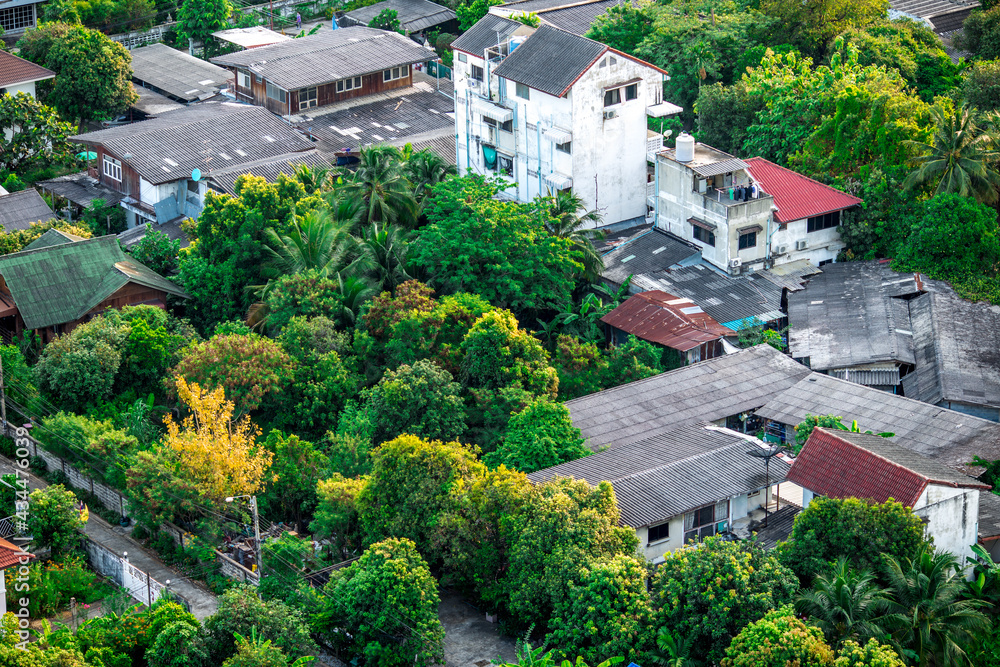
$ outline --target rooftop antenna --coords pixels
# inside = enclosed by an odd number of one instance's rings
[[[764,500],[765,517],[763,526],[767,528],[769,515],[768,506],[768,492],[770,488],[769,465],[771,458],[784,452],[786,448],[781,444],[769,445],[765,447],[758,447],[748,451],[746,453],[751,456],[764,459],[765,464],[766,482]]]

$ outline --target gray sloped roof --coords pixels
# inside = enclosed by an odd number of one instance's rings
[[[856,419],[860,428],[877,432],[895,432],[894,442],[925,456],[933,458],[952,468],[964,470],[975,455],[992,460],[1000,459],[1000,424],[919,401],[817,373],[812,373],[792,386],[773,392],[770,400],[756,411],[756,415],[791,426],[799,424],[808,415],[835,415],[843,417],[846,423]]]
[[[0,226],[8,232],[30,228],[33,222],[46,221],[56,217],[39,193],[33,188],[28,188],[24,190],[0,196]]]
[[[150,183],[157,184],[189,178],[193,169],[198,168],[206,175],[213,171],[284,154],[312,148],[313,144],[283,121],[262,107],[227,103],[205,103],[162,114],[159,118],[71,137],[76,141],[93,145],[103,145],[119,157],[129,154],[128,164]]]
[[[230,71],[163,44],[152,44],[131,50],[133,74],[132,78],[158,90],[171,97],[188,102],[213,96],[225,85],[231,76]]]
[[[603,278],[619,287],[631,275],[650,274],[660,272],[683,261],[702,254],[700,249],[688,242],[660,229],[653,228],[622,243],[602,256],[604,263]],[[663,289],[657,287],[649,289]]]
[[[986,539],[991,538],[995,539],[1000,536],[1000,497],[992,493],[980,493],[979,498],[979,533],[980,537]]]
[[[604,13],[611,7],[624,3],[620,0],[598,0],[594,2],[587,2],[572,4],[559,2],[557,6],[550,9],[528,10],[522,9],[519,4],[512,5],[511,8],[516,8],[520,11],[536,11],[543,22],[576,35],[582,36],[586,34],[598,16]]]
[[[838,431],[830,431],[837,437],[929,479],[936,482],[953,483],[968,486],[976,484],[976,480],[945,465],[939,461],[902,446],[902,442],[898,437],[884,438],[875,434]]]
[[[558,97],[564,96],[574,82],[609,49],[606,45],[543,24],[523,43],[506,58],[495,71],[496,76],[511,80]]]
[[[714,421],[757,408],[768,402],[775,394],[791,387],[810,374],[810,370],[766,344],[693,364],[672,371],[568,401],[565,405],[569,409],[574,426],[580,429],[592,450],[605,446],[613,449],[625,444],[637,441],[679,426],[704,421]]]
[[[519,22],[491,14],[487,14],[468,30],[451,43],[451,48],[482,57],[486,49],[498,44],[498,36],[501,43],[513,35],[517,31],[527,32],[531,30]]]
[[[822,272],[811,277],[804,290],[788,293],[789,345],[792,356],[796,358],[809,358],[813,370],[827,370],[890,361],[914,364],[911,325],[906,300],[895,297],[920,293],[922,285],[913,274],[897,274],[881,262],[849,262],[825,265]]]
[[[660,289],[675,295],[689,298],[724,326],[735,329],[753,325],[753,321],[770,322],[784,317],[781,308],[782,290],[773,283],[752,274],[735,278],[721,274],[702,264],[695,264],[635,277],[632,284],[641,289]]]
[[[926,402],[953,401],[1000,408],[1000,307],[968,302],[949,292],[924,294],[908,302],[914,334],[916,369],[902,380],[907,396]]]
[[[528,478],[538,483],[559,476],[585,480],[595,486],[603,481],[612,482],[624,525],[635,527],[652,525],[696,508],[741,494],[758,490],[767,484],[762,459],[746,454],[750,449],[762,447],[758,439],[704,423],[675,428],[645,439],[532,473]],[[772,484],[781,482],[789,471],[790,463],[777,456],[770,463],[770,480]]]
[[[345,13],[345,17],[366,26],[379,14],[385,10],[395,10],[402,27],[406,32],[411,33],[420,31],[456,18],[456,14],[453,10],[428,0],[383,0],[374,4]]]
[[[212,62],[225,66],[247,68],[286,90],[295,90],[379,71],[393,67],[428,61],[436,57],[434,53],[398,33],[365,27],[349,27],[330,31],[321,31],[313,35],[224,55],[213,58]]]
[[[756,275],[763,277],[783,289],[791,291],[798,291],[803,290],[809,277],[823,271],[814,265],[806,258],[778,265],[762,271],[757,271]]]
[[[329,160],[316,150],[290,153],[213,171],[209,178],[209,182],[220,191],[235,196],[235,181],[240,175],[249,174],[265,178],[269,182],[275,182],[280,174],[293,175],[296,166],[301,165],[327,167],[331,166]]]

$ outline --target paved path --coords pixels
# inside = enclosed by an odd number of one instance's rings
[[[486,667],[494,659],[501,657],[506,661],[513,662],[515,658],[514,639],[499,634],[497,625],[491,623],[486,619],[485,614],[466,602],[456,592],[446,589],[440,589],[439,618],[446,631],[444,646],[446,667]]]
[[[85,532],[90,539],[119,555],[127,551],[130,563],[137,568],[152,575],[153,579],[163,583],[170,579],[172,590],[189,602],[192,612],[200,621],[215,613],[218,607],[217,598],[202,586],[183,576],[160,560],[128,535],[126,530],[118,526],[112,526],[91,510]],[[48,486],[47,481],[27,472],[28,486],[32,490]],[[0,474],[10,474],[14,472],[14,463],[6,458],[0,456]]]

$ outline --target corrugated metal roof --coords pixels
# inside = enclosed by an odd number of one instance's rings
[[[221,88],[225,87],[232,74],[227,70],[160,43],[136,48],[131,50],[133,78],[174,98],[187,102],[208,98],[218,93]]]
[[[746,453],[753,448],[761,448],[760,440],[723,428],[701,424],[680,427],[656,436],[532,473],[528,478],[538,483],[558,476],[582,479],[595,486],[603,481],[611,482],[614,488],[623,524],[633,527],[652,525],[704,505],[758,490],[767,484],[762,460]],[[789,469],[789,463],[777,456],[770,463],[770,480],[772,484],[782,482]]]
[[[691,166],[691,169],[702,176],[708,177],[747,169],[748,165],[744,161],[737,158],[733,158],[709,164]]]
[[[68,243],[85,240],[84,238],[56,229],[50,229],[23,248],[23,251],[40,249],[63,244]]]
[[[609,8],[625,3],[621,0],[600,0],[575,3],[571,4],[562,0],[558,0],[557,6],[546,9],[527,9],[523,7],[527,2],[507,4],[503,7],[530,12],[534,10],[543,22],[555,27],[583,37],[589,30],[598,16],[603,15]]]
[[[768,280],[781,288],[791,291],[799,291],[804,289],[808,277],[822,272],[819,268],[814,265],[807,259],[801,259],[777,265],[769,269],[755,272],[756,274]]]
[[[55,76],[54,72],[31,62],[18,57],[10,53],[0,50],[0,87],[13,87],[14,85],[48,79]]]
[[[722,419],[761,407],[777,394],[793,386],[811,373],[809,369],[768,345],[759,346],[689,365],[669,372],[565,402],[573,422],[587,440],[587,445],[595,450],[604,447],[613,448],[688,424]]]
[[[899,445],[940,462],[954,469],[966,471],[968,463],[977,455],[989,460],[1000,460],[1000,424],[879,390],[812,372],[793,386],[773,394],[771,399],[756,411],[756,415],[790,426],[798,425],[809,415],[838,415],[849,421],[857,420],[861,428],[878,432],[893,432]]]
[[[95,199],[101,199],[107,205],[116,205],[126,196],[99,183],[96,179],[90,178],[87,172],[79,172],[43,181],[38,181],[36,185],[44,190],[65,198],[77,205],[88,207]]]
[[[330,161],[316,150],[290,153],[213,171],[208,179],[215,189],[236,197],[235,186],[236,179],[243,175],[248,174],[261,177],[270,182],[277,181],[279,174],[292,175],[298,165],[330,167]]]
[[[344,17],[366,26],[378,15],[385,10],[393,10],[397,12],[397,17],[403,29],[408,33],[418,32],[437,25],[456,19],[456,14],[453,10],[428,0],[382,0],[382,1],[346,13]]]
[[[394,67],[429,61],[437,57],[434,53],[398,33],[365,27],[351,27],[328,31],[322,31],[309,36],[216,57],[211,61],[220,65],[248,69],[259,74],[268,81],[286,90],[291,91],[375,72]]]
[[[119,157],[129,154],[128,164],[150,183],[157,184],[190,178],[193,168],[199,168],[205,176],[215,169],[226,168],[288,153],[312,148],[313,144],[283,121],[262,107],[229,103],[203,103],[163,114],[155,119],[75,136],[72,140],[91,145],[103,145]]]
[[[254,48],[286,41],[293,38],[260,26],[237,28],[223,30],[212,33],[213,37],[235,44],[244,48]]]
[[[658,275],[664,270],[696,256],[700,258],[701,250],[692,244],[664,231],[654,228],[625,241],[603,255],[604,269],[602,275],[603,279],[617,286],[621,286],[630,275],[636,276],[650,274]],[[647,289],[658,289],[654,287]]]
[[[600,58],[609,49],[606,45],[543,24],[522,44],[507,57],[494,72],[496,76],[520,83],[557,97],[565,95],[574,82]]]
[[[530,34],[535,30],[519,22],[491,14],[487,14],[472,27],[456,39],[451,45],[453,50],[459,50],[473,55],[482,58],[486,49],[504,42],[516,33],[523,34]]]
[[[782,504],[778,510],[768,516],[767,525],[758,529],[755,533],[757,541],[763,546],[768,549],[776,548],[777,544],[787,540],[793,529],[795,519],[802,510],[800,506],[789,504]]]
[[[116,236],[105,236],[18,252],[0,257],[0,270],[28,330],[42,328],[79,319],[102,301],[126,284],[132,282],[186,298],[187,294],[179,287],[128,256],[122,251]]]
[[[678,297],[659,290],[655,290],[634,295],[602,318],[601,322],[645,340],[685,352],[707,342],[713,341],[725,336],[734,335],[733,331],[721,325],[703,310],[686,297]]]
[[[0,225],[6,232],[29,229],[32,223],[46,221],[56,217],[39,193],[33,188],[29,187],[25,190],[4,195],[0,195]]]
[[[772,196],[779,211],[774,214],[776,220],[784,223],[816,216],[826,213],[845,209],[861,204],[862,200],[769,161],[759,156],[746,160],[747,167],[755,181],[762,187],[764,191]]]
[[[1000,538],[1000,497],[992,493],[981,493],[979,496],[979,534],[981,539],[991,540]]]
[[[888,439],[875,435],[839,432],[817,427],[788,472],[788,480],[819,495],[835,498],[860,498],[882,503],[891,498],[912,508],[929,483],[956,487],[990,489],[988,485],[980,483],[972,477],[962,475],[938,462],[895,444],[895,438]]]

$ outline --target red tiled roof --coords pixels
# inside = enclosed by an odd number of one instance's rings
[[[779,211],[775,213],[775,219],[782,224],[852,207],[862,203],[862,200],[778,165],[760,157],[754,157],[745,161],[754,180],[769,194],[774,198],[774,202]]]
[[[55,73],[50,70],[0,50],[0,87],[9,87],[20,83],[38,81],[54,77]]]
[[[28,561],[35,558],[35,555],[23,552],[18,547],[4,539],[0,539],[0,571],[17,564],[21,564],[21,559],[24,558]]]
[[[914,453],[877,436],[839,432],[816,427],[790,469],[786,479],[819,495],[835,498],[859,498],[881,503],[891,498],[912,508],[930,482],[953,487],[991,488],[970,477],[967,482],[960,481],[963,476],[931,460]],[[883,454],[899,450],[900,460],[895,462]],[[878,453],[860,442],[875,444],[882,452]],[[933,470],[940,465],[941,471]]]
[[[721,325],[689,299],[677,297],[662,291],[647,291],[633,296],[602,318],[601,322],[651,342],[685,352],[707,342],[715,341],[722,337],[735,335],[734,331]]]

